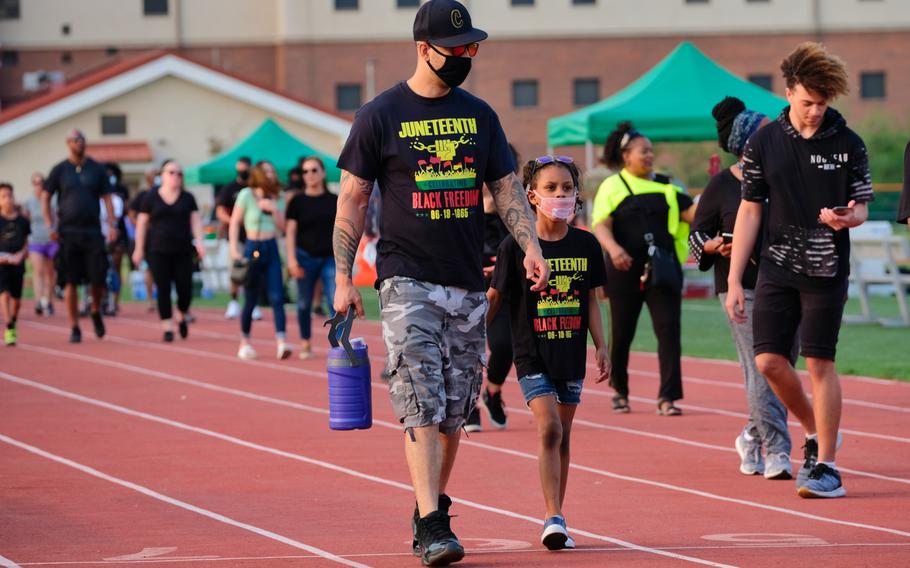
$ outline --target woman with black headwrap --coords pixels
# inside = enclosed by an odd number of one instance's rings
[[[682,413],[673,403],[683,397],[681,374],[681,290],[650,285],[645,270],[652,250],[660,249],[681,281],[680,252],[675,242],[686,235],[687,228],[682,223],[692,223],[695,208],[691,199],[667,178],[653,171],[654,152],[650,140],[627,122],[623,122],[608,136],[604,149],[604,163],[614,171],[621,170],[603,181],[595,198],[592,219],[593,232],[606,252],[607,280],[606,291],[609,298],[611,331],[610,357],[613,363],[611,385],[616,391],[613,401],[614,412],[629,413],[628,363],[631,346],[643,302],[647,304],[658,341],[658,355],[660,370],[660,387],[658,397],[658,414],[665,416],[675,416]]]
[[[745,145],[750,136],[769,121],[765,115],[747,109],[739,98],[727,97],[714,107],[712,113],[716,121],[719,146],[738,158],[738,162],[714,176],[709,182],[701,197],[689,240],[690,248],[702,271],[709,271],[713,266],[715,289],[722,306],[726,300],[734,224],[741,200],[742,156]],[[768,479],[791,479],[792,469],[790,460],[791,440],[787,427],[787,412],[757,368],[753,356],[752,309],[762,241],[758,238],[742,280],[745,296],[745,312],[749,321],[741,324],[729,321],[744,376],[750,417],[734,444],[741,459],[740,472],[747,475],[763,475]]]

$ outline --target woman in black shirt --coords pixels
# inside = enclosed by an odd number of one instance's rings
[[[742,155],[746,142],[753,133],[770,121],[767,117],[759,113],[747,110],[743,102],[735,97],[727,97],[715,106],[712,112],[716,121],[720,148],[738,157],[738,163],[712,177],[700,198],[689,242],[693,257],[698,261],[700,270],[707,271],[714,267],[715,288],[722,306],[726,300],[734,224],[741,201]],[[790,460],[791,440],[788,430],[786,410],[756,366],[753,354],[752,311],[762,240],[758,238],[742,279],[742,284],[745,291],[745,310],[748,323],[738,323],[729,321],[743,372],[750,415],[749,420],[734,442],[741,459],[740,472],[746,475],[763,475],[768,479],[790,479],[793,470]]]
[[[647,304],[658,341],[658,354],[660,370],[660,387],[658,395],[658,413],[665,416],[674,416],[682,413],[672,402],[683,397],[681,373],[681,290],[667,290],[644,283],[642,279],[649,256],[649,236],[652,243],[676,264],[680,281],[681,275],[678,241],[689,229],[683,224],[692,222],[695,208],[690,198],[664,176],[653,173],[654,152],[650,140],[627,122],[623,122],[609,135],[604,148],[604,160],[608,167],[617,172],[602,182],[595,199],[592,222],[594,233],[606,253],[607,282],[606,289],[610,304],[611,339],[610,356],[614,366],[610,384],[617,391],[613,401],[614,412],[629,413],[628,363],[630,351],[642,305]]]
[[[289,274],[296,279],[298,291],[297,314],[301,339],[300,359],[306,359],[312,356],[311,337],[311,313],[315,285],[319,279],[327,297],[333,298],[335,291],[335,262],[332,245],[332,240],[338,197],[328,191],[325,168],[320,158],[314,156],[304,159],[302,166],[304,189],[296,194],[288,205],[286,216],[286,243]]]
[[[195,252],[201,260],[205,255],[200,214],[194,196],[183,189],[183,170],[176,161],[166,161],[161,170],[161,187],[148,191],[139,207],[138,223],[136,230],[136,245],[133,257],[134,264],[138,267],[146,256],[157,290],[157,307],[164,331],[163,340],[170,343],[174,338],[171,298],[172,284],[177,290],[178,330],[181,338],[186,338],[189,332],[186,317],[189,310],[192,296],[192,279],[195,239]]]

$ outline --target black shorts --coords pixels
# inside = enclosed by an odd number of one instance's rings
[[[755,294],[753,318],[754,354],[758,355],[764,353],[775,353],[789,358],[792,352],[793,342],[799,329],[800,352],[803,357],[834,360],[844,307],[847,297],[848,280],[840,277],[828,287],[817,289],[798,287],[762,267],[759,271]]]
[[[67,234],[60,239],[60,250],[56,257],[56,266],[58,273],[58,284],[63,285],[70,284],[79,285],[87,282],[94,286],[105,286],[108,267],[108,260],[105,241],[101,233],[97,235],[73,234]]]
[[[25,271],[24,265],[0,265],[0,293],[7,292],[14,298],[18,299],[22,297],[23,286]]]

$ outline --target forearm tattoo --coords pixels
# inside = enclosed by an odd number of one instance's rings
[[[373,187],[373,183],[343,171],[342,173],[335,225],[333,232],[333,248],[336,264],[336,272],[352,277],[356,254],[363,231],[368,200]]]
[[[505,177],[487,184],[493,196],[498,212],[515,240],[522,250],[526,252],[530,244],[540,247],[536,233],[534,216],[532,212],[523,186],[515,174],[510,174]]]

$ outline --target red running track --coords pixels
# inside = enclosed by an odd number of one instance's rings
[[[100,342],[87,333],[81,345],[69,346],[64,318],[22,319],[19,347],[0,350],[0,566],[83,566],[147,564],[166,566],[418,566],[409,551],[412,498],[402,450],[402,436],[378,376],[383,362],[379,323],[358,321],[355,334],[365,336],[374,353],[374,427],[369,431],[337,432],[328,430],[324,341],[317,340],[317,357],[308,361],[274,361],[272,340],[257,340],[260,359],[246,363],[235,358],[239,324],[222,320],[216,311],[199,310],[188,341],[162,344],[157,322],[138,306],[128,306],[120,317],[108,319],[109,336]],[[655,415],[656,357],[643,353],[633,357],[632,414],[613,415],[607,386],[587,384],[573,434],[573,464],[565,509],[578,550],[552,553],[537,544],[544,510],[537,474],[535,428],[514,380],[507,381],[504,395],[509,407],[509,427],[503,431],[486,431],[464,438],[449,493],[455,500],[453,526],[469,552],[462,566],[652,566],[665,565],[766,566],[799,559],[824,566],[910,565],[910,390],[909,384],[856,377],[844,377],[844,444],[838,458],[849,496],[838,500],[799,500],[793,482],[741,476],[732,442],[745,421],[745,401],[738,366],[727,362],[685,359],[685,417],[666,418]],[[271,323],[258,322],[253,335],[271,337]],[[793,459],[799,460],[802,432],[795,426]]]

